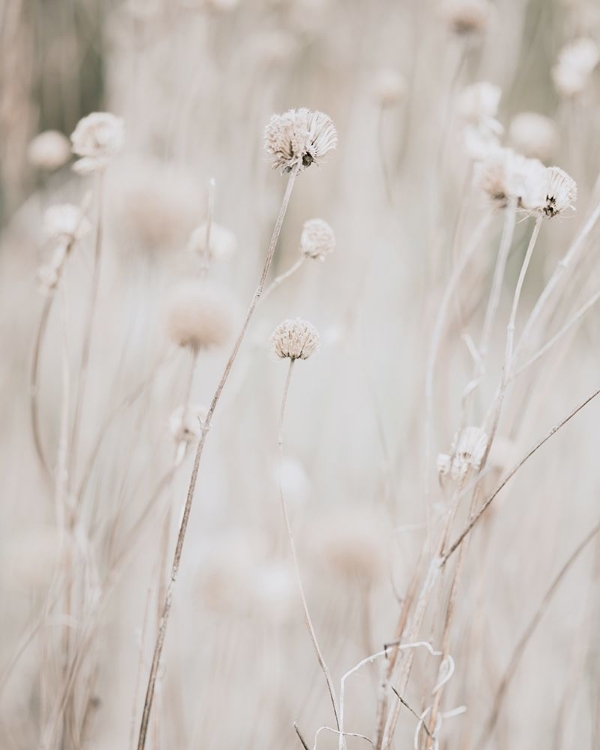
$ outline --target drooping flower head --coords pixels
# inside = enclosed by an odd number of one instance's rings
[[[318,348],[320,339],[317,331],[313,325],[301,318],[284,320],[275,330],[270,338],[275,354],[281,358],[288,358],[292,360],[301,359],[308,359]]]
[[[326,256],[335,250],[336,242],[335,235],[332,228],[326,221],[317,218],[308,220],[304,223],[300,240],[300,251],[307,257],[324,261]]]
[[[80,120],[71,136],[72,152],[82,158],[72,167],[80,174],[87,174],[105,169],[111,158],[121,150],[124,142],[124,124],[123,119],[107,112],[94,112]]]
[[[265,130],[265,149],[273,158],[272,166],[284,172],[290,172],[295,168],[300,172],[314,163],[319,164],[329,150],[336,148],[337,142],[337,133],[332,121],[328,116],[321,112],[302,108],[297,110],[290,110],[280,115],[273,115]]]

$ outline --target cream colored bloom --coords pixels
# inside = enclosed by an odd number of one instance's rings
[[[191,251],[207,259],[213,260],[226,259],[232,256],[237,251],[237,240],[235,234],[230,230],[214,222],[211,223],[210,230],[210,237],[207,245],[207,225],[206,222],[195,229],[190,238],[189,246]]]
[[[560,51],[557,63],[551,71],[556,89],[563,97],[572,97],[578,95],[587,87],[591,74],[600,61],[600,50],[596,42],[588,38],[579,38],[568,44]]]
[[[271,341],[275,354],[281,358],[288,358],[292,360],[301,359],[306,359],[312,355],[317,349],[319,345],[319,335],[316,329],[307,321],[297,318],[283,321],[275,330],[271,337]]]
[[[505,208],[508,204],[510,198],[514,199],[516,207],[527,210],[534,210],[543,205],[546,186],[546,176],[545,167],[537,160],[529,159],[509,149],[503,148],[492,152],[478,167],[476,174],[476,181],[479,186],[488,196],[494,205],[499,208]]]
[[[121,150],[124,142],[124,123],[122,119],[110,113],[102,112],[94,112],[80,120],[71,136],[72,152],[82,158],[72,168],[80,174],[87,174],[105,169],[111,158]]]
[[[307,257],[324,261],[326,256],[335,250],[336,242],[335,235],[332,228],[326,221],[317,218],[308,220],[304,223],[300,240],[300,250]]]
[[[290,110],[280,115],[273,115],[265,130],[265,149],[273,158],[272,166],[285,172],[289,172],[296,167],[299,172],[314,163],[319,164],[328,151],[337,147],[337,134],[333,123],[329,117],[321,112],[303,108],[296,110]]]
[[[176,286],[171,292],[167,308],[167,331],[172,341],[179,346],[196,350],[221,346],[229,339],[233,326],[233,306],[228,293],[217,285],[195,280],[187,280]]]
[[[30,142],[27,153],[29,163],[35,167],[49,171],[56,170],[65,164],[71,157],[71,149],[69,140],[63,133],[53,130],[48,130],[39,134]]]
[[[533,112],[523,112],[516,115],[511,122],[509,129],[509,141],[516,151],[527,157],[546,161],[551,158],[558,145],[558,133],[554,121],[543,115]]]

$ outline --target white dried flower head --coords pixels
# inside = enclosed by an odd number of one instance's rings
[[[500,141],[497,130],[490,130],[489,128],[466,125],[463,130],[463,141],[466,152],[469,158],[474,162],[480,162],[485,160],[497,151],[501,149]]]
[[[45,212],[43,220],[43,231],[48,240],[59,242],[68,242],[80,240],[84,237],[91,231],[92,227],[89,221],[83,213],[81,208],[72,204],[60,204],[49,207]]]
[[[306,359],[312,355],[317,349],[319,345],[319,334],[313,325],[303,319],[298,318],[294,319],[288,319],[284,321],[276,328],[271,337],[271,341],[275,354],[281,358],[288,358],[292,360],[302,359]]]
[[[330,225],[326,221],[316,218],[305,221],[303,227],[300,240],[300,250],[305,256],[323,261],[327,255],[334,251],[336,244],[335,235]]]
[[[546,161],[551,158],[558,145],[558,133],[554,121],[543,115],[533,112],[522,112],[515,116],[511,122],[509,129],[509,139],[512,146],[518,152],[528,157]]]
[[[491,4],[486,0],[443,0],[440,10],[443,19],[454,33],[461,35],[481,34],[487,30],[491,15]]]
[[[373,92],[376,99],[382,107],[389,107],[397,105],[405,98],[407,87],[405,79],[398,71],[393,68],[381,68],[374,77],[373,86]]]
[[[487,447],[488,437],[484,431],[477,427],[471,426],[462,429],[455,435],[453,440],[451,454],[439,454],[437,461],[437,467],[441,476],[450,478],[455,481],[464,479],[470,471],[478,472],[480,468]]]
[[[196,350],[221,346],[229,339],[233,326],[233,305],[229,294],[219,286],[198,280],[187,280],[180,283],[171,291],[167,307],[167,332],[172,341],[179,346]]]
[[[232,256],[237,251],[237,240],[234,232],[212,221],[210,227],[210,235],[208,245],[207,242],[207,224],[206,222],[196,228],[190,237],[189,246],[191,251],[201,256],[207,260],[215,260],[226,259]]]
[[[87,174],[105,169],[111,158],[121,150],[124,142],[124,124],[123,119],[110,113],[102,112],[94,112],[80,120],[71,136],[72,152],[82,158],[73,166],[74,170],[81,174]]]
[[[461,93],[458,98],[457,107],[459,115],[465,122],[478,127],[482,125],[486,125],[496,117],[502,92],[499,86],[489,82],[483,81],[467,86]]]
[[[197,405],[181,405],[172,414],[169,421],[169,428],[174,440],[177,444],[184,443],[192,443],[196,441],[200,438],[203,424],[206,418],[208,411],[205,406]]]
[[[575,210],[574,206],[577,196],[577,185],[574,179],[568,175],[565,171],[557,167],[553,166],[546,169],[546,180],[545,199],[541,209],[548,218],[552,218],[560,214],[569,209]]]
[[[579,38],[568,44],[560,51],[557,63],[552,70],[553,80],[558,93],[565,97],[572,97],[581,93],[587,87],[591,74],[600,60],[600,50],[596,42],[588,38]]]
[[[53,130],[49,130],[41,133],[32,139],[29,145],[27,153],[29,163],[33,166],[43,170],[52,171],[57,169],[64,165],[71,157],[71,148],[69,140],[63,133]]]
[[[322,112],[302,108],[296,110],[292,109],[280,115],[273,115],[265,130],[265,149],[273,158],[272,167],[280,169],[284,172],[289,172],[296,168],[301,171],[314,163],[319,164],[328,151],[337,147],[337,135],[336,130],[331,119]]]
[[[537,160],[529,159],[507,148],[503,148],[492,152],[476,169],[476,180],[480,188],[487,194],[494,205],[498,208],[506,208],[511,197],[515,202],[517,207],[526,210],[533,210],[540,207],[543,203],[546,186],[546,178],[545,167]]]

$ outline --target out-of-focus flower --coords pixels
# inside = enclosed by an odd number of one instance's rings
[[[169,428],[174,440],[177,444],[184,443],[192,443],[200,439],[202,430],[202,426],[206,418],[208,411],[205,406],[197,405],[182,405],[175,410],[171,416],[169,422]]]
[[[334,251],[336,244],[335,235],[332,228],[326,221],[317,218],[308,220],[304,223],[300,240],[300,250],[305,256],[323,261],[327,255]]]
[[[397,105],[405,98],[407,87],[405,79],[399,72],[392,68],[382,68],[376,74],[373,81],[373,93],[376,99],[382,107],[391,107]]]
[[[71,157],[71,148],[69,140],[63,133],[53,130],[49,130],[41,133],[33,138],[29,145],[27,153],[29,163],[33,166],[43,170],[52,171],[57,169],[64,165]]]
[[[503,148],[492,152],[485,161],[481,163],[476,171],[476,180],[479,186],[488,196],[494,205],[498,208],[505,208],[508,204],[510,198],[514,199],[517,207],[526,210],[534,210],[543,205],[546,187],[546,174],[545,167],[537,160],[527,158],[509,149]]]
[[[518,152],[527,157],[547,161],[551,158],[558,145],[558,133],[554,121],[543,115],[533,112],[522,112],[514,117],[509,128],[509,140],[512,147]]]
[[[92,228],[90,223],[84,214],[81,208],[72,204],[59,204],[48,208],[44,214],[43,223],[43,230],[45,235],[49,240],[61,243],[81,240],[84,237],[90,232]]]
[[[231,334],[233,326],[233,305],[228,293],[216,285],[194,280],[187,280],[176,286],[171,292],[167,308],[167,331],[172,341],[179,346],[197,350],[221,346],[227,341]]]
[[[237,240],[234,232],[212,221],[210,227],[210,237],[207,244],[208,227],[206,222],[195,229],[190,238],[189,245],[191,251],[199,255],[206,261],[226,259],[232,256],[237,251]]]
[[[74,164],[73,169],[80,174],[87,174],[105,169],[110,161],[122,148],[124,140],[124,123],[122,119],[110,113],[102,112],[94,112],[80,120],[71,136],[72,149],[73,153],[83,158]]]
[[[271,341],[275,354],[281,358],[288,358],[292,360],[301,359],[306,359],[312,355],[317,349],[319,345],[319,335],[315,327],[307,321],[297,318],[283,321],[275,330],[271,337]]]
[[[502,90],[497,86],[488,82],[479,82],[466,87],[459,96],[457,106],[458,114],[463,124],[463,134],[465,146],[469,157],[476,161],[481,161],[500,148],[499,137],[503,132],[503,127],[496,118]]]
[[[557,63],[552,70],[552,74],[555,86],[560,95],[568,98],[578,95],[587,87],[591,74],[600,60],[600,50],[596,42],[588,38],[579,38],[563,47],[559,54]]]
[[[337,133],[332,121],[328,116],[321,112],[302,108],[295,110],[290,110],[280,115],[273,115],[265,130],[265,149],[273,158],[272,166],[279,169],[283,172],[290,172],[296,168],[299,172],[307,168],[313,163],[320,164],[327,152],[337,147]]]
[[[481,34],[487,30],[491,16],[491,6],[488,0],[443,0],[440,7],[441,18],[447,23],[451,31],[459,35],[468,35]]]

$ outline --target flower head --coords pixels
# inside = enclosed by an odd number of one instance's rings
[[[335,235],[331,227],[326,221],[317,218],[306,221],[303,226],[300,241],[300,251],[307,257],[323,261],[328,254],[334,251],[336,244]]]
[[[64,243],[80,240],[88,234],[92,228],[90,223],[81,208],[72,204],[58,204],[47,209],[44,215],[43,224],[44,233],[49,240]]]
[[[516,115],[511,122],[509,130],[509,139],[515,150],[530,158],[534,158],[544,161],[550,159],[558,144],[558,135],[555,123],[549,118],[536,112],[523,112]]]
[[[33,166],[43,170],[52,171],[57,169],[64,165],[71,157],[71,147],[68,139],[63,133],[53,130],[49,130],[41,133],[34,137],[30,143],[28,149],[27,154],[29,162]]]
[[[502,92],[498,86],[489,82],[483,81],[467,86],[461,93],[458,99],[458,110],[461,117],[464,121],[472,125],[479,126],[487,124],[496,117]]]
[[[587,85],[591,74],[600,60],[600,50],[598,46],[591,38],[579,38],[563,47],[559,54],[558,61],[551,71],[556,89],[563,97],[572,97],[581,93]]]
[[[276,328],[271,337],[271,341],[275,354],[281,358],[288,358],[292,360],[301,359],[306,359],[312,355],[318,348],[320,339],[317,330],[307,321],[297,318],[295,319],[288,319],[284,321]]]
[[[470,471],[479,472],[484,457],[488,441],[488,437],[484,431],[477,427],[470,426],[462,429],[454,436],[450,454],[439,454],[437,461],[438,473],[443,477],[450,477],[453,481],[464,479]]]
[[[177,444],[194,442],[200,438],[202,430],[202,426],[206,418],[208,412],[205,407],[198,405],[191,405],[185,406],[181,405],[172,414],[169,421],[170,431],[174,439]]]
[[[511,198],[518,208],[529,210],[535,209],[542,205],[544,192],[546,185],[546,175],[544,166],[537,160],[529,159],[505,147],[492,152],[479,166],[476,176],[479,186],[489,197],[494,205],[499,208],[505,208]]]
[[[272,167],[280,169],[284,172],[291,172],[295,167],[299,172],[314,163],[319,164],[329,150],[336,148],[337,142],[337,133],[332,121],[329,117],[321,112],[303,108],[296,110],[290,110],[280,115],[273,115],[265,130],[265,149],[273,158]]]
[[[541,207],[542,212],[549,218],[552,218],[568,209],[574,209],[574,204],[577,197],[577,185],[574,179],[569,176],[565,171],[557,167],[553,166],[546,169],[546,182],[545,199]]]
[[[110,113],[102,112],[94,112],[80,120],[71,136],[72,152],[82,158],[73,167],[79,174],[86,174],[105,169],[112,157],[122,149],[124,138],[124,123],[122,119]]]
[[[453,32],[459,35],[470,35],[483,33],[487,28],[489,23],[491,12],[491,8],[490,3],[486,0],[444,0],[441,7],[441,14],[443,18]]]
[[[214,222],[211,223],[210,230],[210,236],[207,244],[207,223],[205,222],[194,230],[190,238],[189,246],[191,250],[206,259],[225,259],[234,254],[237,248],[237,242],[235,234],[230,230]]]
[[[167,331],[172,341],[179,346],[196,350],[221,346],[229,339],[233,326],[232,304],[228,294],[218,286],[197,280],[187,280],[179,284],[172,290],[167,307]]]
[[[393,68],[382,68],[377,73],[373,82],[373,92],[376,99],[382,107],[390,107],[399,104],[404,98],[406,94],[407,86],[405,79],[398,71]]]

